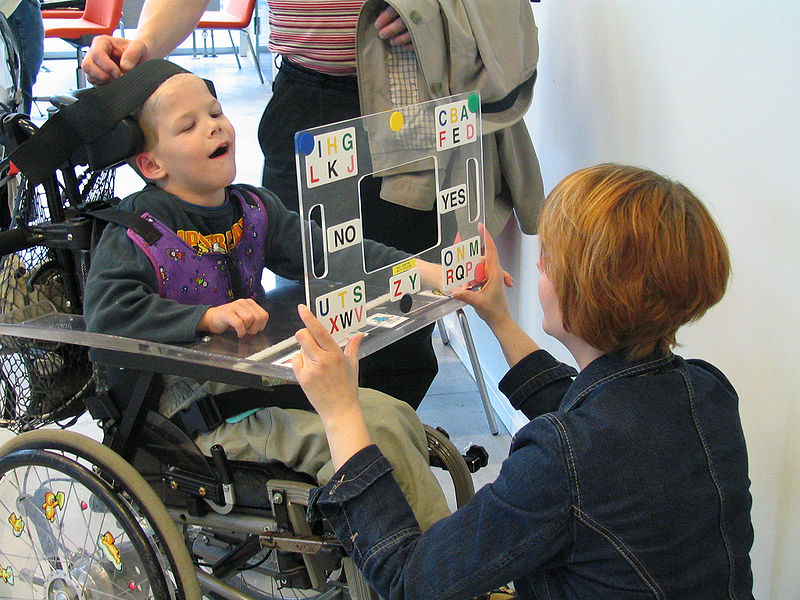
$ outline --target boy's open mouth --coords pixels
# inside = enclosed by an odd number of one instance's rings
[[[227,143],[224,143],[215,150],[209,157],[209,158],[213,159],[222,156],[228,152],[229,146]]]

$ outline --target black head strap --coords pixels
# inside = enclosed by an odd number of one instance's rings
[[[104,168],[131,156],[141,149],[143,135],[135,120],[130,117],[164,81],[176,74],[190,72],[179,66],[164,59],[153,59],[140,64],[118,79],[106,85],[89,89],[82,93],[76,102],[60,110],[47,120],[34,136],[17,148],[10,157],[12,161],[35,186],[79,153],[86,151],[86,161],[92,169]],[[207,81],[211,94],[216,95],[212,83]]]

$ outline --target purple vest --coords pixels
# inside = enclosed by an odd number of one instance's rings
[[[256,195],[249,191],[244,194],[236,189],[230,192],[240,201],[243,216],[241,238],[231,254],[218,251],[196,250],[179,237],[176,233],[148,213],[142,213],[142,217],[151,223],[162,235],[155,244],[149,244],[130,228],[126,233],[142,250],[149,259],[155,270],[161,297],[192,305],[202,304],[217,306],[228,303],[238,298],[254,298],[261,287],[261,274],[264,264],[264,250],[268,219],[263,203]]]

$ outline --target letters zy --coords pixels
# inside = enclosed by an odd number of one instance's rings
[[[318,134],[314,136],[314,147],[312,152],[305,157],[305,168],[306,184],[308,189],[358,175],[358,165],[355,127],[348,127],[343,129]]]

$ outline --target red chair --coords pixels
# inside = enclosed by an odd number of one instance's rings
[[[41,5],[41,13],[43,19],[67,18],[79,18],[83,17],[85,2],[73,2],[69,0],[65,1],[60,0],[50,1],[45,0]]]
[[[212,55],[216,55],[213,40],[213,31],[222,29],[228,31],[237,65],[241,70],[241,63],[238,56],[238,50],[233,39],[232,31],[237,30],[245,34],[249,48],[254,60],[261,83],[265,83],[261,69],[258,50],[258,33],[256,29],[256,47],[254,47],[247,29],[251,21],[255,8],[256,0],[228,0],[227,10],[211,11],[205,11],[197,25],[197,29],[205,31],[211,30],[212,50]],[[196,55],[196,47],[193,34],[193,55]]]
[[[79,88],[86,86],[85,73],[79,68],[83,57],[83,49],[89,46],[93,38],[98,35],[111,35],[119,25],[122,15],[123,0],[86,0],[84,11],[80,17],[46,17],[43,10],[43,20],[46,38],[60,38],[76,47],[78,64],[77,73],[77,82]]]
[[[49,19],[71,19],[83,17],[84,11],[76,8],[73,9],[66,8],[62,9],[41,9],[42,18],[46,20]]]

